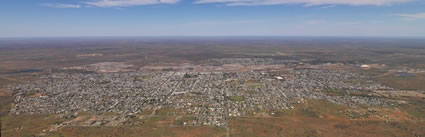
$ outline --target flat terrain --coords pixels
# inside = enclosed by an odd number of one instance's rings
[[[243,137],[256,136],[321,136],[325,137],[366,136],[386,137],[393,136],[417,137],[425,135],[425,39],[355,38],[291,38],[275,37],[269,38],[257,37],[199,38],[65,38],[43,39],[0,39],[0,94],[1,136],[14,137],[49,136],[54,137],[93,136],[205,136],[220,137],[239,136]],[[277,80],[278,75],[284,80]],[[367,68],[359,67],[368,64]],[[69,103],[71,99],[76,103]]]
[[[232,136],[239,136],[243,137],[254,136],[287,136],[289,137],[298,136],[302,137],[307,136],[334,136],[338,137],[347,136],[353,137],[358,136],[374,136],[378,137],[403,136],[419,136],[424,135],[425,131],[420,130],[424,128],[424,121],[391,121],[383,120],[377,117],[371,116],[363,116],[363,118],[352,120],[344,119],[344,113],[348,109],[343,106],[331,104],[318,100],[311,100],[310,103],[301,105],[295,109],[290,111],[276,112],[275,117],[248,117],[231,119],[230,126]],[[409,115],[399,110],[391,110],[387,112],[388,115],[392,114],[400,116],[405,116],[409,117]]]

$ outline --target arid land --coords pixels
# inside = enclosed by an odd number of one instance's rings
[[[410,136],[414,137],[425,136],[425,39],[354,38],[307,38],[249,37],[211,38],[198,37],[194,38],[62,38],[40,39],[0,39],[0,74],[1,136],[176,136],[337,136]]]

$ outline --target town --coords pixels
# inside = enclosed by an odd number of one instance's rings
[[[272,110],[293,109],[296,104],[302,103],[308,99],[321,99],[353,108],[357,108],[359,104],[367,106],[390,106],[396,103],[391,101],[367,96],[351,96],[349,92],[358,92],[367,93],[382,90],[392,90],[392,88],[379,84],[362,75],[342,69],[330,69],[322,67],[330,64],[310,65],[290,60],[258,59],[241,58],[237,59],[215,59],[209,61],[211,66],[222,67],[226,64],[236,64],[244,66],[255,65],[262,65],[265,69],[227,72],[225,68],[215,71],[199,71],[195,69],[168,69],[129,71],[122,72],[118,71],[107,73],[80,70],[65,69],[53,71],[39,76],[43,81],[19,85],[12,87],[16,97],[11,108],[12,114],[35,114],[40,113],[63,114],[74,114],[80,112],[90,112],[95,114],[116,113],[117,117],[111,120],[95,121],[88,123],[88,125],[107,125],[113,121],[123,121],[142,112],[148,111],[154,116],[160,109],[167,109],[167,115],[193,116],[193,120],[183,121],[182,125],[189,125],[196,126],[201,125],[220,126],[227,126],[227,120],[231,117],[247,117],[264,110]],[[323,91],[336,92],[341,95],[335,96],[327,94]],[[267,115],[275,115],[271,113]]]

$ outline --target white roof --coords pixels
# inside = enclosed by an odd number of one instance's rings
[[[361,65],[361,67],[365,68],[370,66],[368,65],[364,64],[366,65]]]

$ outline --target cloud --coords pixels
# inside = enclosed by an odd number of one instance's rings
[[[408,19],[414,19],[412,20],[417,19],[425,19],[425,13],[417,13],[413,14],[396,14],[394,15],[398,16]]]
[[[198,0],[198,1],[193,2],[197,4],[212,3],[224,3],[225,5],[232,6],[251,6],[266,5],[270,5],[297,4],[302,4],[307,6],[328,5],[351,5],[355,6],[366,5],[373,5],[375,6],[388,5],[396,3],[402,3],[412,1],[414,0]]]
[[[56,3],[45,3],[41,5],[43,5],[43,6],[55,8],[80,8],[83,6],[76,4],[70,4]]]
[[[179,2],[179,0],[94,0],[96,1],[86,2],[87,5],[101,7],[121,7],[136,6],[145,5],[162,4],[173,4]]]

